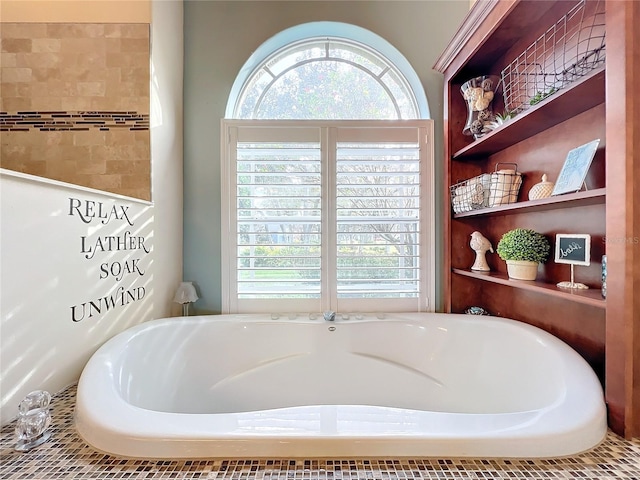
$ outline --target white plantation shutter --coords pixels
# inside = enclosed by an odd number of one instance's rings
[[[317,142],[302,143],[294,142],[239,142],[237,146],[237,246],[238,298],[320,298],[321,192],[320,148]]]
[[[419,292],[419,215],[420,211],[419,152],[417,143],[345,143],[337,144],[336,208],[337,212],[337,293],[339,298],[375,297],[394,298],[416,297]]]
[[[329,309],[345,312],[383,311],[423,311],[433,306],[433,282],[432,175],[432,121],[365,122],[291,121],[248,121],[224,120],[223,133],[228,141],[223,151],[223,301],[223,312],[317,312]]]

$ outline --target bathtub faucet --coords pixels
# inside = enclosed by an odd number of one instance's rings
[[[332,311],[327,311],[323,312],[323,317],[325,321],[334,321],[335,319],[336,313]]]

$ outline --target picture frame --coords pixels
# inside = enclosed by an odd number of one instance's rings
[[[597,139],[569,151],[559,175],[556,181],[551,196],[567,193],[577,192],[581,189],[601,139]]]
[[[555,262],[566,264],[588,266],[590,265],[590,258],[591,236],[588,234],[556,234],[555,253]]]

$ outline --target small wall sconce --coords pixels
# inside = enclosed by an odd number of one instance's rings
[[[178,288],[175,293],[173,301],[176,303],[182,304],[182,316],[189,316],[189,307],[190,303],[195,302],[199,298],[197,294],[196,290],[192,282],[182,282]]]

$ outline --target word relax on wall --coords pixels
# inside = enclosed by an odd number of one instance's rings
[[[111,257],[100,263],[99,268],[98,280],[114,279],[116,287],[104,296],[75,305],[70,306],[72,322],[79,322],[85,319],[104,314],[114,309],[142,300],[146,294],[144,286],[133,287],[121,285],[125,279],[144,277],[145,271],[141,256],[151,253],[145,236],[137,235],[129,230],[125,230],[116,234],[100,235],[94,238],[84,234],[80,238],[80,252],[86,260],[95,261],[106,256]],[[69,206],[68,215],[78,219],[85,224],[107,225],[115,222],[121,227],[124,223],[130,227],[135,227],[129,211],[130,206],[116,204],[109,206],[101,202],[69,198]],[[113,259],[120,256],[119,252],[140,254],[135,258]]]

